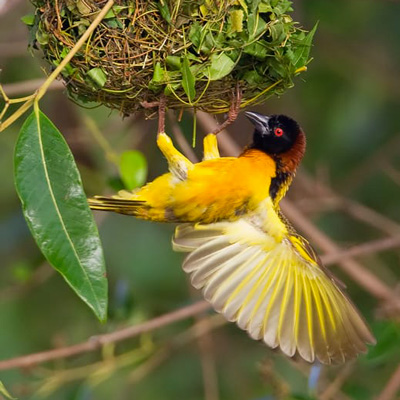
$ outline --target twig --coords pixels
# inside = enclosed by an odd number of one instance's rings
[[[15,96],[30,93],[37,90],[46,80],[42,78],[37,79],[33,79],[15,83],[4,84],[3,87],[4,92],[9,96]],[[55,81],[49,86],[48,90],[61,90],[65,88],[65,87],[62,81]]]
[[[363,179],[368,176],[370,172],[375,171],[377,166],[384,160],[389,158],[398,151],[400,144],[400,135],[397,134],[392,138],[385,143],[371,156],[357,166],[354,170],[347,174],[347,176],[341,186],[341,187],[344,192],[348,192],[353,189],[365,180]]]
[[[381,251],[390,249],[400,247],[400,236],[395,237],[391,237],[383,239],[377,240],[372,241],[355,246],[347,250],[343,250],[338,253],[331,253],[323,255],[321,259],[325,265],[328,265],[356,256],[371,254]]]
[[[27,111],[32,106],[34,102],[38,103],[53,82],[63,70],[64,68],[71,60],[80,49],[96,28],[101,22],[104,17],[114,4],[114,0],[109,0],[98,14],[85,32],[67,55],[52,73],[47,78],[39,89],[26,100],[14,113],[3,122],[0,122],[0,132],[4,130],[13,123]],[[10,103],[10,99],[5,96],[6,108]]]
[[[400,299],[392,289],[372,273],[357,262],[348,258],[339,261],[339,266],[360,285],[375,297],[382,300],[389,302],[395,306],[397,310],[400,310]],[[297,226],[317,245],[323,250],[328,253],[338,253],[342,251],[338,245],[319,229],[288,200],[282,201],[282,208],[286,216]]]
[[[160,365],[176,350],[186,345],[192,341],[200,338],[223,325],[227,322],[222,316],[218,315],[213,316],[199,321],[185,331],[177,335],[174,339],[161,349],[145,362],[133,371],[127,379],[128,383],[136,383],[142,380],[147,375]]]
[[[345,212],[354,218],[370,225],[389,235],[396,235],[400,234],[400,225],[387,217],[368,207],[353,200],[351,200],[339,195],[331,188],[313,179],[302,170],[298,175],[297,179],[302,182],[303,186],[308,188],[311,194],[315,194],[315,192],[321,193],[329,197],[329,201],[333,202]]]
[[[75,355],[93,351],[100,348],[107,343],[114,343],[134,337],[146,332],[151,331],[180,320],[185,319],[202,312],[210,308],[209,302],[204,301],[200,301],[193,304],[166,314],[143,323],[102,335],[95,336],[84,342],[75,345],[14,358],[6,360],[0,361],[0,370],[6,370],[16,368],[26,368],[41,363],[57,359],[70,357]]]
[[[400,364],[392,375],[384,388],[377,398],[376,400],[391,400],[393,399],[400,388]]]
[[[354,369],[354,362],[349,364],[345,365],[345,367],[338,373],[336,377],[325,389],[318,397],[319,400],[325,400],[336,399],[336,396],[347,379],[350,376]]]

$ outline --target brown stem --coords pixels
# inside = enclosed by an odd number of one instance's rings
[[[375,297],[381,300],[384,300],[395,306],[397,310],[400,310],[400,298],[395,294],[394,290],[381,280],[375,275],[353,259],[347,258],[339,260],[338,265],[361,286]],[[288,200],[282,201],[282,208],[286,216],[297,226],[317,245],[323,250],[328,253],[337,253],[342,252],[341,248],[315,225]]]
[[[357,256],[371,254],[390,249],[400,247],[400,236],[395,237],[391,237],[372,241],[357,245],[347,250],[343,250],[337,253],[330,253],[322,256],[321,259],[325,265],[329,265],[335,263],[344,259],[348,259],[352,257]]]
[[[392,375],[384,388],[377,398],[376,400],[390,400],[394,399],[397,392],[399,391],[400,387],[400,366],[398,366],[394,373]]]
[[[200,301],[193,304],[155,318],[146,322],[103,335],[93,336],[86,341],[75,345],[28,355],[1,361],[0,362],[0,370],[6,370],[16,368],[26,368],[40,363],[63,358],[96,350],[108,343],[114,343],[137,336],[143,333],[151,331],[172,323],[193,316],[206,310],[211,307],[207,301]]]

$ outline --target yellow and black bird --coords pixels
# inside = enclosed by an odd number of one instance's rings
[[[272,348],[279,348],[290,358],[297,353],[308,362],[318,361],[327,364],[344,362],[367,350],[366,344],[374,344],[375,340],[363,319],[344,291],[344,286],[325,268],[307,240],[299,235],[280,211],[279,203],[287,191],[305,151],[306,140],[304,133],[295,120],[283,115],[266,116],[253,112],[245,112],[255,127],[252,144],[245,149],[239,157],[220,157],[215,135],[209,133],[204,140],[204,159],[195,165],[175,149],[170,138],[164,133],[159,134],[157,144],[169,163],[169,172],[133,192],[122,191],[112,198],[97,196],[88,200],[92,209],[111,211],[153,221],[178,223],[173,240],[173,249],[189,253],[183,264],[183,269],[190,274],[193,287],[202,290],[204,296],[228,321],[234,321],[254,339],[261,339]]]

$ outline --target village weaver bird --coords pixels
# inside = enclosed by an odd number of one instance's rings
[[[203,161],[193,164],[173,146],[171,139],[164,133],[158,134],[157,145],[168,161],[169,172],[133,192],[123,191],[111,198],[99,196],[89,199],[90,208],[97,210],[111,211],[153,221],[178,223],[173,240],[173,249],[189,253],[183,264],[183,269],[190,275],[193,286],[201,290],[206,300],[229,321],[234,321],[254,339],[261,339],[272,348],[279,348],[290,358],[297,353],[308,362],[319,361],[326,364],[341,363],[366,351],[366,343],[374,344],[375,340],[363,319],[344,291],[344,285],[325,268],[307,240],[300,236],[280,211],[279,203],[287,191],[305,151],[305,135],[295,120],[283,115],[266,116],[253,112],[245,113],[255,127],[252,143],[237,157],[220,157],[215,134],[205,136]]]

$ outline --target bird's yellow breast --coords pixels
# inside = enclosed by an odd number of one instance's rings
[[[172,176],[162,178],[157,184],[163,185],[163,188],[152,188],[152,192],[165,193],[153,200],[159,205],[164,204],[165,214],[180,221],[208,223],[223,219],[233,220],[250,211],[257,209],[262,200],[268,197],[271,180],[275,175],[275,163],[272,158],[260,151],[254,150],[249,150],[237,158],[230,157],[204,161],[194,165],[194,168],[188,171],[186,180],[175,182]],[[157,179],[152,185],[156,185]]]

